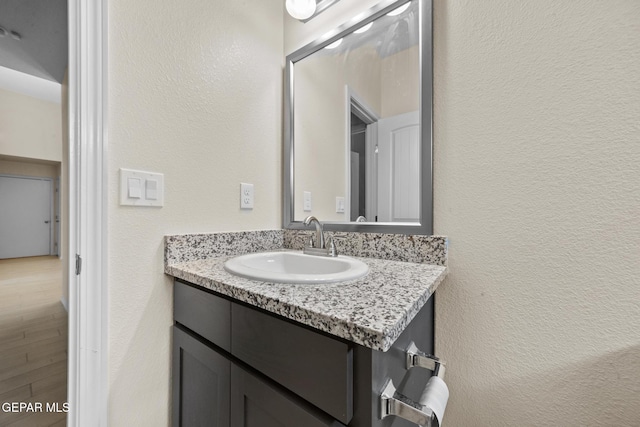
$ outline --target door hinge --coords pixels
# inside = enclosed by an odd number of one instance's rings
[[[80,274],[82,267],[82,259],[79,254],[76,254],[76,275],[80,275]]]

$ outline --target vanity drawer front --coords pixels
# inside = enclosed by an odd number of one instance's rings
[[[353,351],[347,344],[314,332],[268,314],[236,304],[232,304],[232,354],[270,378],[345,424],[349,423],[353,414]]]
[[[174,320],[183,325],[226,351],[230,351],[231,347],[231,301],[216,296],[178,281],[174,282]]]

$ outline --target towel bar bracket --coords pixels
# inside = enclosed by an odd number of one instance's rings
[[[435,376],[439,376],[443,380],[445,372],[445,363],[435,356],[423,352],[418,349],[413,341],[406,350],[406,368],[410,369],[414,367],[421,367],[433,371]]]

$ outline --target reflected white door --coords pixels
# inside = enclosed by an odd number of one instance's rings
[[[379,120],[378,129],[378,222],[418,222],[420,217],[420,139],[419,116],[418,111],[408,113]]]
[[[47,255],[51,254],[52,208],[52,179],[38,178],[0,176],[0,259]]]

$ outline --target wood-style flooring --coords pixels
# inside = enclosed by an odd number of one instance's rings
[[[51,426],[60,427],[66,425],[66,414],[62,412],[47,412],[46,403],[57,403],[61,411],[67,399],[67,313],[60,301],[62,294],[62,262],[56,257],[35,257],[0,260],[0,406],[0,426],[5,427],[47,427]],[[42,412],[6,412],[8,402],[42,403]]]

